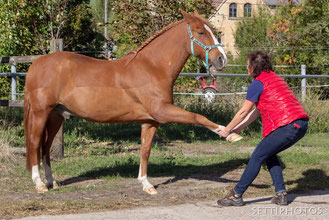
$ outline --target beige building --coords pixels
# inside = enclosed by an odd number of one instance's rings
[[[276,7],[291,1],[275,0],[213,0],[213,3],[217,11],[211,16],[210,16],[209,20],[220,34],[219,38],[220,42],[224,45],[226,51],[232,53],[233,55],[237,53],[236,48],[235,50],[234,33],[237,28],[237,24],[239,20],[250,17],[254,16],[260,6],[264,6],[273,11]],[[295,3],[299,1],[293,1]]]

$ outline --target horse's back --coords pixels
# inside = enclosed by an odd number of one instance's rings
[[[96,65],[105,61],[70,52],[57,52],[51,54],[45,55],[33,62],[29,69],[27,77],[31,77],[31,76],[35,77],[40,74],[46,76],[51,74],[52,75],[57,73],[61,73],[63,71],[73,70],[82,65]]]
[[[86,119],[102,122],[111,121],[127,121],[126,118],[134,118],[137,120],[148,117],[144,112],[144,108],[140,106],[137,96],[140,92],[135,78],[126,77],[133,72],[125,71],[123,61],[114,61],[100,60],[68,52],[59,52],[44,56],[35,61],[31,66],[27,75],[26,84],[26,94],[33,102],[34,109],[45,109],[53,106],[62,105],[76,115]],[[145,82],[139,83],[145,86]],[[135,110],[140,113],[135,114]]]
[[[26,81],[26,91],[31,91],[42,88],[49,88],[56,89],[53,87],[64,86],[68,86],[73,83],[72,81],[76,79],[78,74],[87,74],[94,69],[103,65],[108,61],[96,59],[81,55],[70,52],[57,52],[55,53],[49,54],[41,57],[32,63],[27,74]]]
[[[34,101],[34,103],[45,103],[45,105],[52,105],[57,103],[61,92],[67,90],[72,90],[74,86],[75,82],[74,81],[78,72],[81,71],[82,66],[91,65],[98,62],[97,59],[90,58],[85,56],[69,52],[58,52],[46,55],[45,55],[33,62],[29,69],[26,77],[25,88],[25,95]]]

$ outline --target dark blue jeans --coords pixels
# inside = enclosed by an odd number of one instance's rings
[[[277,193],[286,191],[282,173],[282,169],[279,161],[277,155],[280,152],[287,149],[301,139],[305,134],[308,128],[308,119],[299,119],[285,126],[279,128],[273,131],[260,142],[252,154],[247,166],[244,171],[242,175],[240,180],[234,189],[235,193],[242,195],[247,189],[259,173],[262,163],[265,161],[268,169],[271,175],[272,180],[275,187],[275,192]]]

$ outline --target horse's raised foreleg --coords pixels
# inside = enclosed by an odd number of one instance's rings
[[[29,163],[29,167],[31,167],[32,171],[32,179],[35,184],[36,188],[38,192],[44,192],[49,190],[42,181],[41,179],[39,170],[40,166],[40,147],[43,143],[44,139],[44,133],[45,126],[49,111],[45,110],[46,111],[30,111],[28,117],[30,118],[27,120],[28,126],[27,124],[28,129],[27,138],[27,155]]]
[[[223,127],[223,126],[217,124],[209,120],[205,117],[199,114],[193,113],[177,107],[173,105],[169,104],[163,104],[158,106],[159,108],[155,109],[157,110],[152,113],[152,116],[157,122],[162,123],[170,123],[172,122],[188,124],[192,124],[200,126],[203,126],[218,134]]]
[[[157,194],[157,192],[153,186],[147,179],[147,168],[148,160],[150,155],[152,142],[154,136],[159,126],[159,123],[153,122],[155,123],[143,123],[142,125],[141,140],[141,157],[139,170],[138,181],[143,184],[143,189],[146,193],[151,194]]]
[[[50,149],[53,141],[62,124],[64,118],[61,115],[57,110],[53,110],[50,114],[47,121],[46,126],[46,135],[45,142],[42,147],[42,151],[43,167],[45,172],[45,176],[47,181],[47,185],[49,188],[53,188],[55,189],[59,187],[55,180],[54,180],[51,169],[50,160]]]

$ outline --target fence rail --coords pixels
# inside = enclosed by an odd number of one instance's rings
[[[19,63],[30,63],[44,55],[32,55],[30,56],[18,56],[4,57],[0,57],[0,63],[12,63],[10,64]]]
[[[329,78],[329,75],[295,75],[281,74],[277,74],[282,77],[293,78]],[[236,73],[238,74],[232,73],[216,73],[211,75],[222,77],[249,77],[249,75],[248,74]],[[208,76],[208,74],[206,73],[180,73],[180,76]]]
[[[23,77],[27,74],[23,72],[19,73],[17,71],[16,65],[19,63],[30,63],[44,55],[33,55],[31,56],[20,56],[4,57],[0,57],[0,63],[11,63],[11,73],[0,73],[0,77],[1,76],[11,77],[11,100],[13,101],[17,99],[17,77]],[[306,97],[306,88],[308,87],[306,84],[308,78],[329,78],[329,75],[306,75],[306,65],[301,65],[301,75],[292,75],[282,74],[278,76],[289,78],[301,78],[301,91],[303,101]],[[239,73],[215,73],[214,76],[219,77],[249,77],[249,74]],[[180,76],[207,76],[207,73],[180,73]],[[18,104],[14,102],[1,102],[1,106],[15,106]],[[276,67],[283,67],[287,68],[291,66],[273,66]],[[227,66],[244,66],[242,65],[229,65]],[[184,93],[175,93],[178,94],[186,94]],[[217,94],[220,95],[226,95],[224,94]],[[232,94],[238,94],[238,92]],[[190,93],[185,93],[188,94]]]
[[[0,100],[0,106],[16,107],[23,107],[24,101],[22,100]]]
[[[41,57],[43,55],[35,55],[31,56],[20,56],[4,57],[0,57],[0,64],[5,63],[11,63],[11,73],[0,73],[0,76],[11,77],[11,100],[0,100],[0,106],[19,107],[23,107],[23,100],[17,100],[17,77],[22,77],[26,76],[26,73],[18,73],[16,66],[19,63],[31,63],[35,60]],[[282,77],[297,78],[301,78],[302,80],[301,82],[302,98],[304,100],[306,96],[306,82],[307,78],[329,78],[329,75],[306,75],[306,65],[301,65],[301,75],[279,75]],[[63,139],[63,129],[61,126],[60,130],[56,136],[53,144],[51,148],[52,148],[51,157],[60,158],[64,156]],[[248,77],[248,74],[243,74],[221,73],[217,73],[213,76],[224,77]],[[180,73],[180,76],[206,76],[209,74],[203,73]],[[233,94],[246,94],[243,92],[238,92],[236,93],[230,93]],[[230,66],[242,66],[240,65],[227,65]],[[226,94],[215,94],[218,95],[228,95]],[[276,67],[282,67],[281,65]],[[63,46],[63,44],[60,45]]]
[[[35,60],[39,58],[44,55],[32,55],[30,56],[18,56],[4,57],[0,57],[0,64],[3,63],[10,63],[11,65],[11,73],[0,73],[0,76],[7,76],[11,77],[11,100],[16,100],[17,98],[17,76],[26,76],[26,73],[17,73],[17,69],[16,67],[17,63],[31,63]],[[9,102],[8,105],[9,107]]]

